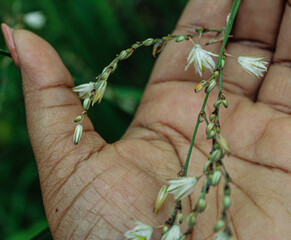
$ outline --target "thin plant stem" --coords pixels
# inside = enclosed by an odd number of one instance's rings
[[[11,54],[9,52],[2,49],[0,49],[0,54],[6,56],[7,57],[11,57]]]

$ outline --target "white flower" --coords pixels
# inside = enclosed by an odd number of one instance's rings
[[[269,62],[260,61],[264,58],[256,57],[241,57],[241,56],[237,58],[238,63],[242,66],[241,67],[249,73],[259,78],[263,76],[262,72],[263,72],[267,71],[267,67],[265,65],[269,64],[267,63]]]
[[[155,206],[154,213],[156,213],[157,214],[161,208],[164,202],[167,197],[168,193],[167,190],[168,186],[164,185],[160,190],[157,196]]]
[[[210,69],[212,72],[215,68],[215,63],[212,58],[211,56],[219,56],[201,48],[200,44],[195,44],[190,53],[187,59],[187,64],[185,68],[185,71],[187,71],[188,67],[193,63],[196,70],[196,72],[198,72],[201,77],[202,75],[202,71],[206,68]]]
[[[146,225],[139,221],[135,220],[133,220],[135,224],[137,224],[138,225],[134,228],[126,232],[124,235],[126,239],[137,240],[150,240],[154,229],[152,226]]]
[[[33,11],[35,12],[30,12],[26,14],[24,14],[23,19],[24,23],[31,27],[36,29],[40,29],[44,26],[46,21],[46,17],[44,15],[41,11]]]
[[[183,177],[176,179],[168,180],[169,184],[167,191],[172,194],[174,194],[174,198],[177,202],[178,201],[184,198],[190,194],[194,190],[194,186],[195,186],[197,182],[197,178],[195,177]]]
[[[222,231],[218,232],[216,235],[215,233],[214,239],[217,240],[230,240],[230,238],[228,234],[224,231]]]
[[[73,91],[78,93],[80,98],[83,99],[85,99],[88,95],[94,88],[94,84],[96,83],[93,82],[89,82],[91,83],[83,84],[73,88]]]
[[[161,240],[178,240],[180,238],[181,234],[180,227],[178,225],[174,225],[169,231],[164,234]]]

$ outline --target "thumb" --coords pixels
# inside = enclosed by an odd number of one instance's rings
[[[78,160],[76,156],[88,154],[93,149],[99,149],[105,144],[104,140],[96,133],[89,119],[83,120],[84,131],[83,138],[78,146],[73,145],[73,135],[76,125],[73,121],[83,110],[78,95],[70,90],[74,85],[72,78],[62,61],[54,49],[45,41],[31,32],[23,30],[17,30],[13,31],[3,23],[2,28],[7,45],[10,51],[14,52],[14,59],[18,58],[22,77],[27,119],[27,124],[30,138],[38,165],[41,180],[44,175],[49,175],[60,162],[67,168],[76,164]],[[69,165],[66,161],[70,161]]]

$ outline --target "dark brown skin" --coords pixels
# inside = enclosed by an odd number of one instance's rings
[[[121,140],[113,144],[108,144],[95,132],[89,118],[84,121],[84,135],[79,145],[73,145],[73,135],[75,124],[71,121],[83,110],[78,96],[70,90],[74,85],[70,74],[55,51],[48,43],[28,31],[17,30],[12,33],[16,50],[13,45],[8,43],[9,50],[14,53],[14,60],[19,63],[22,75],[29,133],[38,166],[45,208],[50,228],[55,239],[123,239],[123,233],[134,226],[130,218],[136,219],[148,224],[157,226],[163,224],[173,210],[174,203],[170,195],[157,217],[153,213],[153,209],[155,198],[165,178],[174,177],[180,170],[186,157],[195,122],[205,96],[203,92],[196,94],[192,91],[201,78],[194,74],[193,66],[185,73],[186,58],[192,46],[188,40],[181,43],[170,42],[159,57],[137,113],[131,125]],[[223,74],[223,88],[230,107],[221,111],[222,134],[229,142],[235,154],[223,160],[232,178],[232,203],[229,212],[234,239],[290,239],[291,205],[291,70],[291,12],[290,1],[276,0],[243,0],[234,26],[233,37],[227,47],[228,53],[238,56],[265,56],[264,61],[270,62],[268,72],[264,78],[258,79],[244,71],[233,59],[228,59]],[[175,33],[192,33],[197,26],[221,28],[231,7],[232,0],[190,0],[177,26]],[[208,204],[204,213],[200,216],[191,239],[205,239],[211,236],[213,227],[221,212],[222,200],[221,195],[223,184],[220,182],[218,191],[212,188],[206,198]],[[205,139],[205,123],[202,122],[192,154],[189,170],[189,176],[199,176],[211,147],[211,141]],[[202,186],[198,185],[191,198],[183,200],[184,214],[194,205]],[[212,105],[217,97],[217,90],[213,90],[206,109],[207,115],[213,110]],[[217,53],[221,44],[205,48]],[[6,41],[11,36],[7,27],[3,25]],[[203,77],[206,80],[210,73],[206,71]]]

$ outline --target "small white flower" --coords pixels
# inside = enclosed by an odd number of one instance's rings
[[[249,73],[259,78],[263,76],[263,72],[267,71],[267,67],[265,65],[269,64],[267,63],[269,62],[260,61],[264,58],[258,57],[241,57],[241,56],[237,58],[238,63],[242,66],[241,67]]]
[[[198,72],[201,77],[202,75],[202,71],[206,68],[210,69],[212,72],[215,68],[215,63],[212,58],[211,56],[219,56],[201,48],[200,44],[196,43],[198,44],[194,44],[194,46],[190,52],[190,53],[187,59],[187,64],[185,68],[185,71],[187,71],[188,67],[193,63],[194,66],[196,70],[196,72]]]
[[[130,230],[125,233],[124,235],[126,239],[137,240],[150,240],[154,229],[152,226],[146,225],[139,221],[135,220],[133,220],[136,225],[137,223],[137,226]]]
[[[168,186],[164,185],[160,190],[157,196],[155,206],[154,213],[156,213],[157,214],[161,208],[166,198],[167,198],[168,192],[167,190]]]
[[[83,84],[73,88],[73,91],[78,93],[80,98],[83,99],[85,99],[88,95],[94,88],[94,84],[96,83],[93,82],[89,82],[91,83]]]
[[[176,179],[168,180],[169,184],[167,191],[172,194],[174,194],[174,198],[177,202],[178,201],[184,198],[190,194],[191,194],[194,189],[194,185],[195,186],[197,182],[197,178],[195,177],[183,177]]]
[[[98,103],[100,103],[104,95],[106,89],[107,83],[107,81],[105,80],[102,80],[98,81],[95,85],[96,91],[94,97],[93,96],[92,107],[98,100]]]
[[[169,231],[164,234],[161,240],[178,240],[180,238],[181,234],[180,228],[179,225],[173,225],[173,226]]]
[[[216,235],[215,233],[214,239],[217,240],[230,240],[230,238],[228,234],[224,231],[222,231],[218,232]]]
[[[24,14],[23,19],[24,23],[29,26],[36,29],[40,29],[44,26],[46,21],[46,17],[44,15],[41,11],[33,11],[35,12],[30,12],[26,14]]]
[[[74,144],[78,144],[80,142],[82,135],[83,132],[83,128],[82,124],[78,124],[75,129],[74,135],[73,140],[74,138]]]

